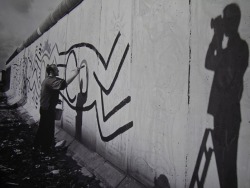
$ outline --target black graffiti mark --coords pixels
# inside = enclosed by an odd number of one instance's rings
[[[102,111],[103,122],[104,121],[105,122],[118,111],[131,101],[131,97],[129,96],[127,97],[123,100],[117,105],[106,115],[105,114],[103,95],[103,91],[108,96],[111,92],[116,82],[124,62],[128,52],[129,48],[129,44],[127,44],[127,45],[120,62],[116,73],[113,80],[107,90],[104,86],[103,86],[101,82],[98,78],[95,72],[93,73],[94,77],[100,88]],[[106,142],[107,142],[113,139],[119,135],[123,133],[132,127],[133,127],[133,121],[130,122],[126,124],[119,128],[108,136],[103,136],[103,134],[100,125],[99,116],[97,108],[97,104],[96,99],[91,105],[83,107],[73,106],[72,103],[76,100],[73,97],[73,101],[69,96],[67,92],[67,94],[69,101],[61,92],[60,94],[62,97],[71,108],[77,111],[88,111],[94,107],[95,107],[98,127],[101,139]],[[63,52],[60,52],[59,55],[65,55],[69,54],[67,59],[67,63],[69,58],[71,54],[73,54],[77,66],[77,61],[75,53],[73,49],[76,48],[86,47],[94,51],[97,56],[100,60],[105,70],[107,70],[110,60],[116,45],[121,34],[119,32],[116,37],[111,49],[107,62],[106,63],[104,59],[97,49],[91,44],[87,43],[82,43],[76,44],[70,47],[67,51]],[[66,64],[66,66],[60,64],[60,67],[67,67],[67,64]]]
[[[38,62],[40,63],[42,61],[38,56],[36,53],[35,58],[35,63],[37,64],[37,68],[38,66],[40,71],[41,69],[39,65]],[[38,61],[37,62],[37,60],[38,60]]]
[[[131,101],[131,97],[129,96],[127,97],[123,100],[116,106],[106,115],[105,114],[104,105],[103,94],[101,90],[101,98],[102,106],[102,110],[103,114],[102,112],[104,122],[105,122],[118,111]]]
[[[98,112],[97,105],[96,101],[95,101],[90,105],[86,107],[78,107],[74,106],[71,104],[70,103],[64,95],[60,92],[60,94],[62,97],[71,108],[77,111],[88,111],[95,107],[97,122],[99,132],[101,139],[105,142],[111,141],[112,140],[119,135],[125,132],[129,129],[133,127],[133,121],[130,122],[126,124],[119,128],[108,136],[103,136],[103,135],[100,124]],[[122,107],[119,105],[115,107],[117,108],[115,109],[119,109]],[[118,110],[113,110],[116,111]]]
[[[33,97],[30,98],[34,101],[36,108],[38,108],[40,92],[41,80],[41,64],[42,60],[41,55],[41,49],[38,47],[36,47],[34,59],[29,56],[26,58],[24,59],[27,60],[27,67],[29,67],[29,73],[30,74],[26,75],[25,82],[26,92],[33,92]],[[41,44],[40,45],[41,47]]]
[[[111,57],[113,53],[113,51],[121,34],[119,32],[114,42],[109,55],[107,63],[106,63],[104,59],[97,49],[91,44],[87,43],[82,43],[76,44],[70,47],[68,50],[64,52],[60,52],[59,55],[65,55],[69,54],[70,57],[70,54],[74,48],[86,47],[92,50],[96,53],[97,57],[99,58],[105,69],[106,70],[107,70],[110,60]],[[107,89],[105,88],[99,80],[95,72],[93,73],[94,77],[96,80],[99,86],[106,95],[109,95],[113,88],[117,79],[124,62],[125,59],[127,55],[129,48],[129,44],[127,45],[121,60],[114,78],[109,88]],[[77,61],[76,58],[75,56],[75,61]],[[68,60],[67,61],[68,63]]]
[[[103,64],[105,68],[105,70],[107,70],[110,60],[116,45],[120,36],[121,36],[120,32],[119,32],[116,37],[111,49],[107,62],[106,67],[104,61]]]
[[[71,109],[78,111],[88,111],[92,109],[96,104],[96,101],[95,101],[91,104],[87,106],[83,107],[80,107],[72,105],[66,97],[60,92],[60,94],[65,101],[69,106]]]
[[[131,97],[129,96],[127,97],[123,100],[117,105],[106,115],[105,114],[103,98],[103,94],[101,94],[101,100],[103,116],[103,119],[105,122],[118,111],[131,101]],[[83,107],[76,106],[72,105],[62,93],[60,93],[60,94],[69,106],[71,108],[74,110],[79,111],[88,111],[92,109],[96,104],[96,101],[95,101],[90,105]]]
[[[18,87],[19,83],[20,83],[18,78],[18,74],[20,71],[19,66],[21,66],[16,63],[15,64],[14,62],[13,67],[15,71],[15,73],[13,77],[14,83],[15,83],[17,84],[11,87],[15,88],[16,92],[18,89]]]
[[[39,85],[37,85],[36,80],[40,85],[41,83],[40,77],[41,75],[41,69],[42,65],[41,64],[45,65],[45,61],[44,60],[46,56],[49,59],[51,59],[52,53],[45,53],[45,50],[42,56],[41,53],[41,49],[35,51],[35,57],[33,62],[30,57],[25,58],[28,60],[27,67],[31,68],[32,73],[28,75],[30,76],[27,75],[26,82],[26,86],[27,90],[35,92],[36,97],[38,100],[39,92]],[[59,53],[57,45],[55,45],[52,50],[53,52],[54,48],[55,48],[56,51],[58,55]],[[31,81],[32,79],[30,78],[33,78],[33,82]],[[35,100],[36,104],[38,104],[37,100],[36,102]],[[39,54],[41,56],[38,56],[38,52]]]
[[[34,82],[31,83],[29,79],[27,77],[26,81],[29,87],[28,89],[31,91],[35,90],[35,94],[38,95],[38,91],[36,83]]]
[[[37,61],[35,61],[36,65],[33,65],[32,61],[29,59],[28,60],[30,61],[28,61],[30,64],[29,68],[30,67],[32,71],[32,76],[29,76],[33,78],[35,73],[36,73],[36,79],[39,78],[38,73],[40,76],[39,71],[40,73],[41,69]]]
[[[127,46],[124,53],[120,63],[118,69],[112,82],[109,88],[107,89],[102,85],[98,78],[96,74],[94,72],[94,76],[99,86],[106,95],[109,95],[113,88],[117,79],[123,64],[126,56],[129,49],[129,45],[127,45]]]
[[[65,74],[66,74],[67,67],[69,58],[70,58],[70,57],[72,53],[76,64],[76,68],[77,66],[77,61],[76,54],[74,50],[71,50],[69,53],[66,63]],[[71,103],[72,103],[76,100],[76,96],[75,96],[72,98],[70,97],[68,92],[68,88],[66,88],[66,93],[68,98]]]
[[[24,58],[23,61],[22,65],[23,63],[23,71],[22,69],[23,73],[23,78],[22,76],[23,82],[23,86],[22,90],[24,97],[25,100],[27,100],[27,81],[26,83],[27,75],[27,65],[26,60],[28,59]]]
[[[16,63],[15,63],[12,65],[18,67],[20,66]]]
[[[108,136],[103,136],[102,131],[100,125],[98,112],[97,107],[97,105],[95,105],[96,115],[97,113],[97,119],[98,127],[101,138],[104,142],[108,142],[108,141],[112,140],[119,135],[125,132],[129,129],[133,127],[133,123],[132,121],[126,124],[119,128],[111,134]]]
[[[55,54],[58,55],[59,53],[58,47],[56,43],[51,50],[50,48],[49,50],[51,51],[49,51],[46,49],[45,48],[43,52],[44,52],[40,59],[40,62],[44,64],[45,66],[45,60],[44,60],[46,56],[49,61],[52,57],[53,59],[52,55],[54,55],[54,60],[52,60],[56,62],[54,63],[57,64],[56,57],[55,59]],[[62,65],[64,64],[59,64]],[[53,52],[55,53],[52,53]]]
[[[25,83],[26,91],[28,90],[33,92],[33,100],[37,100],[39,95],[38,91],[40,84],[35,82],[39,80],[40,74],[37,72],[41,72],[42,63],[45,64],[45,57],[49,59],[55,58],[53,59],[57,65],[56,58],[51,56],[55,53],[48,52],[47,54],[45,49],[42,54],[40,49],[35,51],[35,57],[33,62],[29,56],[27,59],[27,66],[31,69],[32,73],[25,77]],[[103,92],[107,95],[109,95],[113,88],[116,82],[129,49],[129,43],[125,50],[118,67],[117,71],[111,84],[107,89],[103,86],[101,82],[98,78],[95,72],[93,72],[94,77],[100,88],[102,111],[102,116],[104,123],[118,111],[131,101],[131,97],[129,96],[124,99],[109,112],[105,115]],[[83,107],[75,106],[71,105],[75,100],[76,96],[72,98],[69,95],[67,90],[67,95],[68,99],[60,93],[63,98],[72,109],[79,111],[89,111],[95,107],[99,133],[102,140],[107,142],[113,139],[119,135],[123,133],[134,126],[132,121],[126,124],[119,128],[111,134],[107,136],[103,136],[100,124],[98,111],[97,104],[96,100],[88,106],[81,106]],[[68,55],[66,65],[62,64],[58,64],[58,67],[64,67],[66,72],[68,61],[70,56],[73,55],[77,66],[77,60],[74,48],[78,48],[85,47],[90,49],[94,51],[101,62],[106,71],[107,70],[111,58],[116,45],[121,34],[119,32],[116,37],[111,49],[107,62],[106,63],[104,59],[97,49],[91,44],[87,43],[82,43],[76,44],[70,47],[67,51],[59,53],[56,43],[51,51],[56,53],[55,55],[59,54],[59,55]],[[87,94],[87,91],[85,92],[80,91],[80,94]],[[30,78],[34,78],[32,82]],[[37,105],[37,101],[35,101]],[[82,90],[82,88],[79,89]]]
[[[35,59],[35,64],[36,62],[35,66],[29,58],[28,60],[30,61],[28,61],[30,64],[30,66],[29,66],[33,72],[32,78],[34,76],[34,72],[36,72],[36,76],[37,76],[37,71],[38,73],[37,68],[40,72],[41,70],[41,69],[37,61]],[[36,78],[37,78],[38,77],[36,77]]]
[[[105,69],[106,70],[107,70],[110,60],[111,57],[113,53],[113,51],[117,43],[120,36],[121,36],[120,31],[117,35],[115,40],[113,44],[108,58],[107,63],[105,63],[105,61],[101,54],[99,52],[92,44],[88,43],[79,43],[71,46],[68,50],[64,52],[60,52],[59,55],[67,55],[72,50],[75,48],[86,47],[92,50],[96,53],[97,57],[99,58]]]
[[[63,64],[57,64],[57,67],[61,67],[66,68],[67,65]]]
[[[15,68],[15,73],[13,77],[15,81],[13,82],[17,84],[14,87],[18,95],[22,95],[27,96],[27,91],[29,91],[33,93],[31,99],[34,101],[36,109],[38,107],[39,89],[36,82],[38,82],[39,74],[40,76],[39,71],[40,69],[37,63],[37,61],[34,65],[30,59],[31,58],[21,58],[18,62],[13,64],[13,68]],[[31,70],[31,72],[28,77],[27,75],[27,69],[28,65]],[[23,89],[19,88],[22,84],[23,81]],[[35,78],[36,79],[31,79],[31,78]],[[28,62],[26,61],[27,59],[28,61]]]
[[[38,102],[40,93],[39,95],[40,88],[39,90],[36,82],[35,84],[35,81],[31,83],[29,78],[26,78],[25,82],[26,88],[26,90],[32,91],[33,92],[33,96],[32,99],[35,103],[36,104],[36,108],[38,108]]]

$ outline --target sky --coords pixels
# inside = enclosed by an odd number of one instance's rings
[[[63,0],[0,0],[0,70],[5,68],[5,64],[7,60],[15,50],[19,46],[40,26],[50,13],[52,13],[61,2]]]

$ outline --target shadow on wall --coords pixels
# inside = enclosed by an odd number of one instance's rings
[[[208,110],[207,112],[214,117],[214,130],[211,130],[214,149],[213,149],[215,156],[219,179],[221,188],[237,188],[237,154],[238,142],[241,119],[240,105],[243,89],[243,78],[248,65],[249,52],[246,41],[242,40],[238,32],[238,28],[241,17],[241,12],[239,6],[234,3],[226,6],[223,11],[223,17],[219,16],[211,20],[211,28],[214,29],[214,35],[208,49],[205,62],[205,67],[209,70],[214,71],[214,76],[209,99]],[[203,178],[199,179],[196,170],[195,170],[191,182],[190,187],[194,187],[196,179],[198,187],[203,187],[205,180],[206,172]],[[206,141],[210,130],[206,129],[200,149],[200,152],[203,152],[206,145]],[[228,39],[227,45],[224,49],[222,43],[226,36]],[[201,160],[198,155],[195,169],[199,166],[200,160]],[[207,171],[208,166],[205,165],[203,171]],[[211,158],[212,150],[207,151]]]
[[[162,173],[159,177],[154,179],[154,184],[153,188],[170,188],[170,185],[167,177],[163,174]]]
[[[77,115],[76,116],[76,122],[75,120],[76,124],[75,137],[78,141],[81,141],[82,137],[82,124],[83,112],[80,110],[76,110]],[[81,79],[80,84],[80,94],[79,92],[77,96],[76,107],[81,107],[86,103],[87,99],[87,93],[89,92],[85,91],[87,92],[82,92],[83,81]],[[87,84],[88,82],[88,77],[87,79]]]

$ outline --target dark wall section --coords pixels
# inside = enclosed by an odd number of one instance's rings
[[[1,91],[4,92],[8,91],[10,87],[10,79],[11,71],[11,67],[7,68],[5,72],[3,69],[2,74],[2,78],[1,87]]]

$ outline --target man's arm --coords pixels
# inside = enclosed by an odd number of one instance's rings
[[[68,86],[76,77],[80,72],[81,69],[85,67],[84,63],[85,64],[86,64],[86,60],[84,60],[81,62],[81,66],[75,70],[74,69],[74,74],[69,78],[66,80],[66,85]]]
[[[216,33],[213,37],[213,38],[210,44],[206,55],[205,64],[205,68],[209,69],[207,70],[211,70],[215,71],[217,66],[220,61],[221,57],[222,48],[220,43],[222,43],[222,39],[221,41],[220,37],[216,36]]]
[[[73,75],[69,78],[66,80],[66,84],[67,86],[75,79],[78,74],[79,74],[80,70],[78,67],[77,70],[75,70]]]

